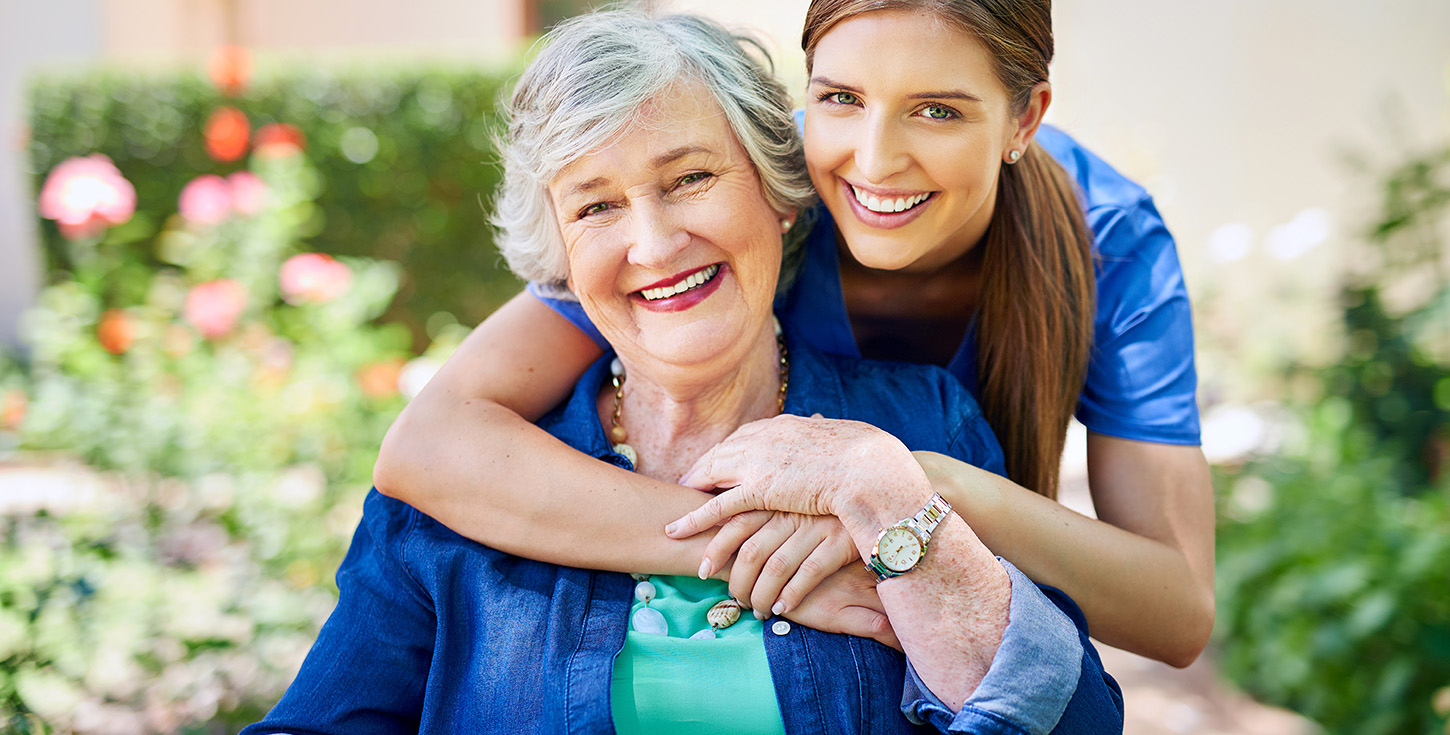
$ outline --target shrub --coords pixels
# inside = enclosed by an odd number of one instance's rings
[[[12,496],[0,513],[0,730],[23,732],[229,732],[262,715],[284,690],[336,598],[331,579],[360,511],[380,437],[404,401],[398,390],[415,358],[407,329],[374,323],[398,290],[403,270],[391,261],[307,252],[307,239],[319,231],[319,200],[331,187],[286,128],[259,145],[229,142],[240,121],[228,111],[211,137],[157,137],[147,166],[92,151],[50,161],[38,188],[56,271],[22,325],[28,349],[24,362],[0,361],[0,449],[63,453],[104,472],[24,508]],[[431,353],[444,353],[462,337],[458,325],[440,329]],[[173,121],[174,109],[120,106],[116,109]]]
[[[1323,369],[1297,368],[1319,386],[1318,404],[1297,409],[1297,428],[1282,453],[1220,472],[1218,550],[1219,636],[1225,673],[1264,700],[1296,709],[1336,733],[1445,733],[1450,712],[1450,478],[1450,284],[1443,234],[1450,205],[1450,149],[1413,158],[1384,177],[1382,214],[1370,231],[1343,290],[1344,356],[1338,364]]]
[[[427,346],[429,320],[439,313],[453,314],[464,323],[475,324],[519,287],[497,258],[483,206],[499,176],[490,138],[498,123],[495,103],[508,75],[465,68],[363,69],[340,71],[299,64],[273,67],[252,81],[232,75],[213,83],[195,72],[137,73],[98,71],[37,79],[29,93],[30,159],[37,193],[46,174],[71,157],[105,154],[136,188],[136,215],[107,243],[115,252],[113,271],[103,274],[108,287],[99,292],[101,308],[136,306],[139,295],[129,288],[128,274],[158,268],[167,263],[158,238],[184,187],[199,174],[225,175],[246,169],[246,153],[281,141],[301,144],[320,178],[314,203],[307,209],[300,231],[314,250],[336,256],[362,256],[398,262],[404,275],[397,297],[383,318],[408,326],[415,350]],[[41,237],[50,283],[65,280],[87,256],[52,220],[42,220]]]

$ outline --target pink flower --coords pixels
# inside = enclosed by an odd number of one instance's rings
[[[233,195],[232,186],[224,179],[214,174],[206,174],[195,178],[184,187],[179,197],[178,208],[183,218],[192,223],[203,225],[214,225],[223,221],[230,215],[233,204]]]
[[[352,273],[349,267],[326,254],[314,253],[305,253],[291,257],[282,265],[280,273],[280,286],[284,300],[291,304],[312,303],[325,303],[333,300],[345,293],[349,287]]]
[[[268,190],[266,183],[259,177],[248,171],[240,171],[227,176],[226,183],[230,185],[231,195],[231,202],[235,211],[243,215],[250,216],[259,213],[265,203]]]
[[[84,157],[73,157],[63,162],[50,172],[42,188],[38,204],[39,213],[42,217],[56,221],[62,234],[70,240],[100,235],[106,228],[130,221],[136,207],[136,194],[133,185],[123,177],[112,161],[102,153]]]
[[[187,295],[184,308],[184,319],[209,339],[215,339],[225,335],[236,327],[247,300],[247,294],[242,284],[230,279],[219,279],[195,286]]]

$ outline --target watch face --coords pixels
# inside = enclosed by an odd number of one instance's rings
[[[917,536],[908,529],[900,527],[888,528],[877,544],[877,555],[883,565],[892,571],[903,572],[912,569],[922,556],[921,542]]]

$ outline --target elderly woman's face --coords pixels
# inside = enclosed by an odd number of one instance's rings
[[[618,140],[570,164],[548,185],[569,258],[570,286],[597,327],[622,356],[682,366],[742,353],[768,321],[781,259],[781,215],[765,199],[757,174],[716,103],[699,83],[682,83],[643,106]]]

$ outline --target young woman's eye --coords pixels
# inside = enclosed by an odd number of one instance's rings
[[[941,105],[932,104],[924,107],[921,112],[926,117],[937,120],[946,120],[958,117],[958,113],[951,108]]]
[[[848,92],[828,92],[820,96],[821,101],[850,106],[858,105],[860,101],[856,95]]]

